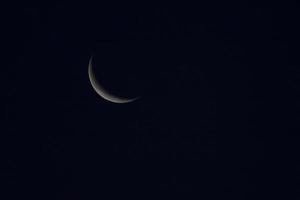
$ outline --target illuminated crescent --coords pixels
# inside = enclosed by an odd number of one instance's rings
[[[96,79],[93,69],[92,56],[91,59],[89,61],[88,73],[90,82],[93,88],[96,92],[99,95],[104,99],[111,102],[116,103],[128,103],[136,100],[140,97],[132,98],[125,98],[119,97],[111,93],[102,86],[99,83]]]

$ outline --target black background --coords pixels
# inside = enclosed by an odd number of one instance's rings
[[[47,2],[15,4],[5,17],[8,33],[4,39],[8,44],[6,50],[9,62],[5,66],[5,132],[1,147],[2,163],[1,176],[4,181],[3,193],[6,199],[15,199],[20,197],[44,199],[109,199],[135,197],[141,199],[167,197],[181,195],[183,199],[192,196],[201,199],[267,199],[271,198],[296,199],[296,184],[299,179],[298,169],[299,153],[299,134],[296,129],[297,95],[299,89],[297,5],[284,5],[273,3],[225,2],[212,1],[193,5],[153,3],[87,3]],[[127,104],[113,104],[99,97],[92,88],[87,75],[88,64],[91,55],[95,56],[97,77],[112,91],[123,96],[141,95],[140,100]]]

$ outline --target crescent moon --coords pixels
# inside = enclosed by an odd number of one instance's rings
[[[90,82],[93,88],[96,92],[99,95],[104,99],[111,102],[116,103],[120,103],[118,104],[124,103],[128,103],[136,100],[140,97],[132,98],[125,98],[119,97],[111,93],[102,86],[99,83],[96,78],[93,70],[92,56],[89,61],[88,73]]]

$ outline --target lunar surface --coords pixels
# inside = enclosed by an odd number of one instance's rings
[[[138,99],[140,97],[130,98],[125,98],[117,96],[114,94],[113,94],[106,89],[97,81],[93,68],[93,57],[91,57],[89,61],[88,73],[90,82],[93,88],[96,92],[99,95],[104,99],[111,102],[115,103],[119,103],[119,104],[123,103],[127,103],[132,102]]]

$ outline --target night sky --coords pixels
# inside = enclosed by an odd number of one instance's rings
[[[11,5],[12,10],[5,18],[9,32],[6,38],[9,63],[5,67],[5,92],[4,96],[5,129],[1,143],[1,178],[4,182],[5,199],[49,199],[53,200],[138,198],[143,199],[170,199],[174,197],[204,199],[296,199],[296,184],[299,179],[299,133],[297,115],[300,81],[299,61],[297,52],[299,48],[297,10],[294,5],[282,5],[274,3],[251,3],[213,1],[196,5],[152,3],[146,4],[110,3],[27,3]],[[141,96],[139,100],[126,104],[115,104],[102,99],[93,89],[88,78],[88,63],[91,55],[95,56],[96,75],[109,90],[121,96],[128,97]]]

